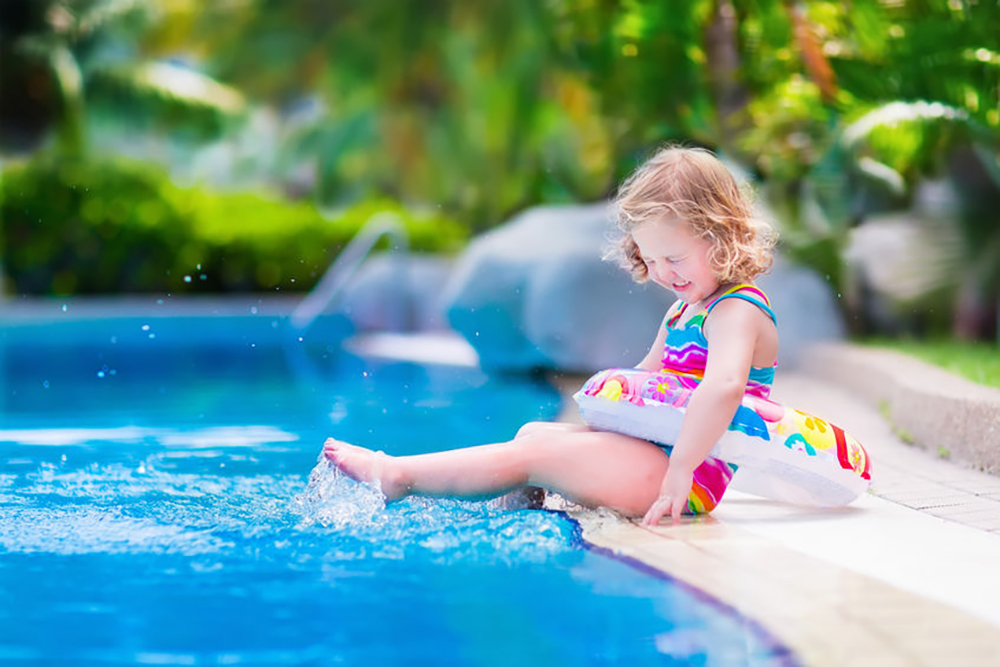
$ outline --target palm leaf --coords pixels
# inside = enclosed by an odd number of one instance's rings
[[[856,148],[876,131],[881,128],[891,127],[902,123],[913,122],[928,122],[947,121],[970,125],[974,125],[966,111],[937,102],[918,101],[914,102],[895,101],[875,108],[846,127],[842,134],[842,141],[847,148]]]
[[[118,65],[94,70],[91,75],[95,79],[102,79],[115,85],[117,89],[137,98],[150,98],[169,101],[189,107],[213,111],[224,116],[240,115],[247,110],[247,101],[239,91],[194,70],[171,63],[161,62],[149,62],[132,65]]]

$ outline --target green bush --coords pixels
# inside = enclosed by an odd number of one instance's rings
[[[310,203],[285,201],[250,193],[221,193],[175,187],[164,172],[148,165],[125,161],[66,161],[47,156],[4,170],[0,190],[0,232],[3,242],[3,264],[10,290],[20,294],[50,294],[59,295],[134,292],[182,293],[211,291],[308,290],[341,250],[371,216],[386,212],[396,215],[407,229],[411,250],[449,253],[461,247],[469,234],[462,226],[439,215],[415,213],[390,200],[368,201],[326,217]]]

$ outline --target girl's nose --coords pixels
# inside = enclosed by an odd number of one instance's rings
[[[667,267],[659,263],[655,266],[654,277],[655,282],[663,284],[668,284],[671,280],[672,271]]]

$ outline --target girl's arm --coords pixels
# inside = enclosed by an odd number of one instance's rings
[[[661,369],[665,341],[667,333],[666,324],[668,320],[672,317],[679,306],[680,301],[676,301],[668,310],[662,321],[655,339],[648,353],[636,367],[636,368],[649,371],[657,371]]]
[[[676,523],[686,506],[691,489],[693,472],[705,459],[711,449],[727,430],[744,395],[756,345],[765,326],[772,326],[770,319],[757,307],[740,299],[727,299],[712,309],[711,324],[704,329],[709,348],[704,379],[692,393],[678,440],[670,456],[669,468],[661,487],[660,495],[643,519],[643,525],[656,525],[668,512]]]

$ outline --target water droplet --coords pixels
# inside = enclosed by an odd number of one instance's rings
[[[250,310],[251,313],[255,315],[257,314],[258,310],[256,306],[252,306]]]
[[[298,337],[298,342],[303,342],[303,337],[299,336],[301,337]]]
[[[97,377],[99,378],[103,378],[105,377],[105,373],[103,370],[97,372]]]
[[[200,274],[199,278],[203,281],[207,279],[207,275],[203,273],[204,274]]]
[[[65,463],[67,461],[67,457],[64,453],[62,456],[61,454],[61,462]]]
[[[146,324],[145,324],[140,328],[144,331],[149,331],[150,329],[150,325]]]
[[[366,371],[363,371],[362,374],[363,377],[368,377],[369,375],[370,374]]]
[[[116,369],[111,369],[110,371],[110,375],[113,376],[115,376],[117,372]]]
[[[139,474],[145,474],[146,472],[146,468],[144,464],[145,463],[140,463],[136,471]]]
[[[295,283],[295,278],[291,278],[290,281],[291,283]]]
[[[149,333],[148,338],[151,339],[155,339],[156,335],[155,333]]]
[[[44,380],[43,383],[43,387],[47,389],[50,387],[50,384],[48,380]]]
[[[185,283],[190,283],[192,280],[191,276],[189,275],[185,275],[183,279]]]
[[[197,270],[201,270],[202,266],[200,263],[196,265]]]
[[[61,308],[62,312],[67,312],[68,308],[67,304],[62,304]]]
[[[165,301],[161,298],[162,299],[158,299],[157,302],[158,305],[162,305],[164,302]]]

